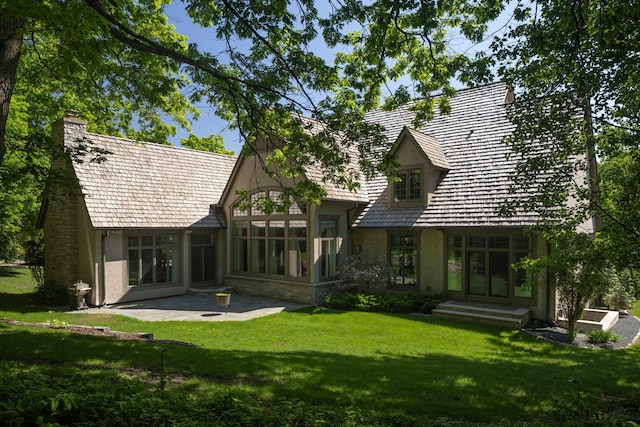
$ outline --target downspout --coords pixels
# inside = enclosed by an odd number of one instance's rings
[[[546,292],[545,317],[547,319],[551,319],[555,324],[556,318],[555,314],[557,303],[554,295],[554,313],[553,317],[550,317],[550,310],[549,303],[551,300],[551,283],[550,272],[549,267],[547,267],[546,276]],[[551,248],[550,244],[546,241],[547,249],[547,256],[550,254]]]
[[[105,282],[106,276],[105,269],[106,265],[105,242],[107,231],[103,229],[101,237],[101,258],[99,270],[100,272],[100,278],[99,282],[100,282],[99,288],[100,290],[100,294],[102,301],[99,305],[102,307],[106,306],[106,287]]]
[[[354,228],[352,227],[351,212],[358,208],[361,204],[357,202],[355,202],[353,207],[348,209],[347,210],[347,227],[350,229]]]
[[[353,230],[351,216],[351,212],[358,208],[361,205],[357,202],[355,202],[353,207],[346,210],[347,218],[347,229],[349,230]],[[349,255],[353,254],[354,252],[354,240],[350,234],[349,239],[349,244],[350,248]]]

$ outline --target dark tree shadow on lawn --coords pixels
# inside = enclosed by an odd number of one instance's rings
[[[0,277],[16,277],[20,275],[18,272],[14,271],[16,267],[10,266],[0,266]]]
[[[436,352],[425,354],[377,354],[374,358],[322,352],[280,352],[195,349],[157,343],[149,343],[75,334],[59,330],[37,330],[0,324],[0,359],[44,363],[64,361],[75,366],[86,366],[90,372],[101,367],[90,365],[92,360],[105,360],[113,366],[147,369],[159,373],[162,347],[170,350],[163,355],[169,374],[198,378],[220,385],[220,389],[246,390],[246,386],[263,399],[302,400],[310,404],[326,404],[338,407],[354,407],[422,416],[484,421],[497,419],[528,420],[549,417],[540,408],[552,406],[555,398],[570,402],[575,396],[575,386],[568,380],[577,376],[592,376],[592,382],[585,382],[585,387],[605,380],[615,385],[615,395],[629,396],[637,392],[639,350],[591,353],[589,358],[576,350],[559,349],[551,344],[530,349],[530,342],[515,336],[495,338],[508,356],[475,354],[470,347],[468,357],[458,357]],[[194,382],[181,381],[168,385],[168,393],[193,392]],[[607,363],[626,363],[636,360],[616,372],[615,378],[602,367]],[[567,350],[575,364],[567,367]],[[612,386],[599,390],[604,393],[612,392]],[[55,361],[50,358],[51,353],[56,355]]]

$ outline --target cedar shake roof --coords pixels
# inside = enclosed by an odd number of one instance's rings
[[[449,170],[437,187],[427,207],[407,208],[392,208],[387,203],[391,187],[386,177],[381,175],[366,183],[370,201],[353,224],[357,227],[482,227],[486,226],[519,227],[533,225],[537,218],[534,213],[522,212],[513,217],[501,217],[498,212],[501,202],[516,195],[509,195],[510,175],[515,171],[517,156],[508,157],[512,150],[501,141],[514,130],[505,113],[505,104],[509,91],[504,83],[496,83],[472,89],[460,90],[451,101],[451,112],[447,115],[438,114],[419,131],[410,131],[435,166],[443,168],[445,160]],[[366,120],[384,125],[388,139],[394,141],[405,126],[409,126],[416,115],[405,106],[393,111],[376,110],[365,116]],[[442,155],[434,148],[440,146]]]
[[[352,191],[345,187],[335,183],[326,177],[322,165],[317,161],[305,166],[303,175],[295,180],[307,180],[319,185],[325,189],[326,193],[322,200],[355,202],[365,204],[369,202],[368,194],[365,182],[358,163],[359,158],[359,154],[357,150],[357,144],[350,144],[342,138],[338,136],[338,143],[342,145],[342,149],[341,153],[349,156],[345,169],[350,175],[355,177],[355,180],[361,184],[360,188],[357,188]],[[310,118],[302,116],[297,116],[305,130],[312,136],[321,132],[325,129],[325,125],[320,121]],[[237,162],[236,168],[241,168],[243,159]],[[225,191],[227,195],[229,190],[227,187]]]
[[[104,162],[72,162],[80,185],[93,228],[218,228],[224,225],[211,206],[218,202],[236,160],[233,156],[205,152],[120,138],[87,133],[85,140],[93,148],[106,151]]]
[[[369,198],[361,171],[358,163],[359,155],[356,144],[350,144],[343,138],[339,136],[339,141],[342,145],[343,153],[350,157],[346,166],[347,171],[353,176],[355,176],[357,181],[361,183],[361,187],[351,191],[345,187],[336,184],[326,179],[322,165],[317,162],[305,167],[305,177],[314,183],[323,186],[327,193],[323,200],[346,201],[352,201],[364,203],[369,202]],[[312,135],[322,132],[325,128],[324,123],[314,119],[302,116],[299,117],[305,127]]]

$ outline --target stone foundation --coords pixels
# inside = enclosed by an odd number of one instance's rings
[[[323,304],[326,296],[336,291],[338,282],[329,282],[313,284],[282,280],[281,281],[270,278],[263,279],[259,278],[236,276],[225,276],[225,286],[233,288],[235,292],[250,295],[270,298],[312,305],[316,305]]]

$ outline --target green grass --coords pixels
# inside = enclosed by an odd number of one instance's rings
[[[135,342],[74,334],[63,330],[41,329],[0,324],[0,361],[25,363],[25,369],[53,370],[53,375],[65,375],[77,369],[84,381],[93,381],[108,372],[135,372],[134,377],[157,382],[162,348],[169,348],[164,355],[167,371],[173,379],[166,388],[167,395],[174,399],[195,399],[200,407],[204,399],[236,393],[265,407],[284,401],[331,408],[355,408],[373,413],[399,413],[432,419],[439,417],[486,422],[498,419],[517,421],[536,419],[556,422],[565,402],[574,408],[579,391],[581,403],[593,411],[607,412],[614,408],[631,408],[634,420],[639,421],[640,389],[640,346],[614,351],[582,349],[539,341],[521,332],[419,316],[337,311],[318,308],[282,313],[244,322],[144,322],[116,315],[69,314],[54,312],[30,302],[28,293],[18,283],[21,272],[0,267],[0,318],[43,323],[55,319],[75,324],[102,325],[121,331],[152,332],[156,338],[196,343],[200,348]]]
[[[11,294],[25,294],[34,292],[35,283],[31,276],[31,273],[29,269],[25,267],[12,267],[0,265],[0,292]]]

